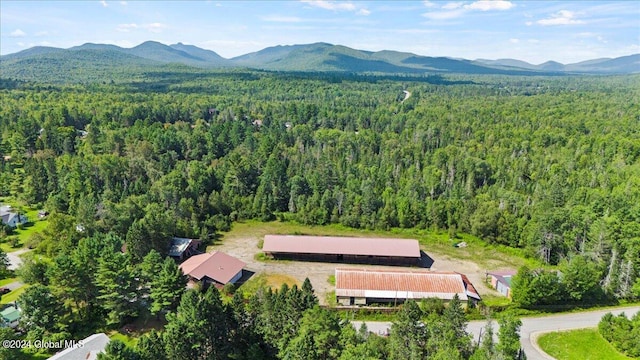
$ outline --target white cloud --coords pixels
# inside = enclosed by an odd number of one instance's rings
[[[457,10],[444,11],[428,12],[423,14],[423,16],[429,19],[434,20],[447,20],[456,18],[461,16],[465,13],[464,9],[455,9]]]
[[[128,1],[120,1],[120,4],[124,6],[128,5],[127,2]]]
[[[137,24],[133,23],[129,24],[119,24],[116,28],[117,31],[122,32],[129,32],[133,29],[136,29],[140,27]]]
[[[372,12],[365,8],[360,9],[357,13],[359,15],[367,16],[371,14],[371,13]]]
[[[23,37],[27,35],[25,32],[20,29],[13,30],[10,34],[11,37]]]
[[[501,0],[481,0],[464,6],[465,9],[486,11],[495,10],[507,10],[512,8],[515,5],[509,1]]]
[[[563,25],[569,25],[584,24],[584,21],[575,19],[575,15],[573,12],[566,10],[561,10],[556,13],[551,15],[549,18],[538,20],[537,23],[544,26]]]
[[[142,27],[150,32],[157,33],[159,33],[168,26],[164,25],[166,24],[158,23],[150,23],[152,24],[147,24],[142,26]]]
[[[48,31],[38,31],[40,32],[36,32],[35,35],[36,36],[38,37],[45,36],[49,35]]]
[[[167,27],[165,24],[159,23],[139,24],[133,23],[128,24],[119,24],[116,28],[117,31],[122,32],[130,32],[137,29],[143,29],[153,33],[159,33]]]
[[[104,0],[101,0],[100,2],[103,7],[108,7],[108,3]]]
[[[451,2],[442,6],[443,9],[450,10],[461,8],[464,4],[463,2]]]
[[[528,27],[529,26],[533,25],[533,22],[532,21],[528,21],[525,23]]]
[[[507,10],[515,6],[510,1],[502,0],[480,0],[466,5],[464,2],[449,2],[441,6],[442,11],[431,11],[423,14],[424,17],[433,20],[447,20],[459,17],[471,11],[484,11],[499,10],[497,11]]]
[[[513,38],[509,39],[509,42],[515,44],[519,43],[520,41],[520,40],[516,38]]]
[[[328,10],[341,11],[355,11],[356,7],[353,3],[349,2],[342,2],[322,0],[300,0],[304,3],[306,3],[312,6]]]
[[[427,0],[424,0],[423,3],[425,7],[430,8],[434,7],[437,5],[431,1]]]
[[[529,39],[528,42],[534,44],[536,44],[540,43],[540,40],[536,39]]]

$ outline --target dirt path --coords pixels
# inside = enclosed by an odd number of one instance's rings
[[[222,243],[211,246],[208,250],[219,250],[238,258],[247,263],[246,269],[258,273],[284,274],[293,277],[301,283],[308,277],[312,284],[321,303],[325,303],[327,294],[335,289],[328,281],[329,276],[334,274],[336,267],[375,267],[367,265],[361,265],[314,262],[288,261],[258,261],[254,257],[262,251],[257,246],[262,237],[258,235],[254,236],[249,235],[239,236],[230,235],[224,238]],[[471,261],[453,259],[445,255],[424,250],[434,261],[431,270],[436,271],[455,271],[466,275],[474,285],[481,295],[490,294],[499,295],[496,291],[489,288],[484,284],[484,270]],[[374,266],[378,268],[386,268],[383,266]],[[399,267],[391,267],[397,269]]]
[[[31,251],[31,249],[21,249],[19,250],[7,253],[7,256],[9,260],[10,264],[8,267],[9,270],[15,270],[20,267],[20,266],[23,262],[20,256],[20,255],[25,253]]]

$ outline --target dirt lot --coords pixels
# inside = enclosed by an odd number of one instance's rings
[[[382,266],[373,266],[329,263],[290,261],[257,261],[254,256],[262,251],[257,246],[264,235],[261,231],[257,231],[255,235],[244,232],[236,234],[232,232],[224,236],[221,242],[212,246],[207,250],[220,250],[238,258],[247,263],[246,269],[258,273],[282,274],[290,276],[302,283],[307,276],[309,278],[321,303],[325,302],[327,292],[334,291],[334,286],[328,283],[329,276],[334,274],[335,267],[369,267],[386,268]],[[475,263],[467,260],[454,259],[443,254],[423,249],[434,261],[431,270],[438,271],[454,271],[466,274],[481,295],[490,294],[497,295],[499,294],[484,284],[484,276],[485,270]],[[399,267],[391,267],[397,269]]]

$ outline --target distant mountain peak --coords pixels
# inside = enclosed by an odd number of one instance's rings
[[[373,73],[405,73],[422,74],[447,73],[526,75],[536,75],[572,73],[622,74],[629,73],[640,73],[640,53],[612,59],[607,58],[588,60],[573,64],[564,64],[554,61],[549,61],[536,65],[514,59],[504,59],[492,60],[484,59],[470,60],[451,57],[431,57],[390,50],[368,51],[322,42],[306,44],[278,45],[229,59],[225,59],[213,51],[180,42],[168,46],[157,41],[149,40],[131,48],[123,48],[115,45],[90,43],[65,49],[38,46],[15,53],[0,57],[3,74],[16,74],[17,78],[27,73],[24,69],[34,62],[48,71],[62,71],[62,67],[52,65],[72,62],[78,67],[95,68],[99,65],[108,67],[104,71],[114,71],[108,69],[129,64],[138,67],[172,63],[204,68],[221,67],[245,67],[259,69],[282,71],[323,71]]]

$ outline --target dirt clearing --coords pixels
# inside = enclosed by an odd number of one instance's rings
[[[334,275],[335,267],[354,267],[358,268],[367,267],[386,268],[382,266],[293,261],[259,260],[255,259],[261,252],[259,245],[266,234],[289,234],[358,236],[397,237],[397,234],[388,233],[387,235],[362,231],[332,227],[307,227],[302,225],[276,222],[269,223],[248,222],[244,223],[234,223],[234,228],[229,233],[224,233],[221,240],[207,249],[210,250],[219,250],[236,257],[247,263],[246,269],[255,273],[254,277],[260,274],[268,274],[269,279],[278,279],[279,274],[284,279],[296,279],[300,285],[308,277],[312,284],[320,303],[326,303],[326,294],[334,290],[334,286],[327,281],[330,275]],[[430,256],[434,261],[430,269],[434,271],[455,271],[466,275],[474,285],[481,295],[489,294],[498,295],[498,293],[485,285],[484,280],[485,271],[493,269],[484,269],[476,262],[466,259],[456,258],[437,250],[430,249],[426,246],[421,245],[422,250]],[[451,247],[451,251],[454,255],[458,249]],[[496,259],[496,264],[503,264],[500,260]],[[279,287],[270,281],[269,285]],[[399,267],[386,267],[397,269]]]

